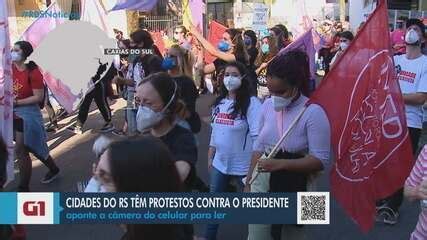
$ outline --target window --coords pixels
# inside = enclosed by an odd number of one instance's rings
[[[211,20],[214,20],[224,25],[228,24],[227,23],[227,19],[233,19],[233,3],[208,3],[208,15]]]

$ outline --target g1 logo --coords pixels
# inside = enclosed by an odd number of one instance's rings
[[[28,201],[23,203],[23,211],[24,215],[29,216],[45,216],[45,202],[43,201],[37,201],[39,202],[32,201]]]

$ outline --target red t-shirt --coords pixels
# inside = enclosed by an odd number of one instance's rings
[[[43,89],[44,87],[43,78],[42,74],[38,68],[35,69],[30,72],[27,70],[21,71],[17,69],[15,65],[12,65],[13,75],[13,87],[14,95],[18,99],[25,99],[25,98],[33,96],[33,89]]]

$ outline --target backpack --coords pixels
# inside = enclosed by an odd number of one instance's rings
[[[44,109],[46,103],[48,99],[48,91],[47,84],[46,86],[44,79],[43,81],[43,96],[42,100],[38,103],[40,109]],[[28,82],[31,87],[31,82],[30,75],[31,71],[29,69],[28,72]]]

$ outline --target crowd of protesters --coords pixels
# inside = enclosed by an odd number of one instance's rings
[[[276,54],[292,42],[291,34],[284,25],[279,24],[257,35],[254,31],[228,28],[217,46],[208,41],[194,26],[174,28],[173,43],[162,55],[148,31],[136,30],[127,40],[120,31],[116,31],[117,47],[132,49],[150,49],[152,53],[120,55],[120,63],[108,65],[101,63],[91,79],[96,86],[85,96],[78,112],[77,123],[69,129],[78,134],[83,132],[93,98],[106,122],[100,132],[111,132],[118,137],[102,137],[95,142],[94,149],[97,161],[93,170],[93,177],[86,188],[86,192],[167,192],[196,191],[226,192],[232,183],[237,191],[258,192],[305,192],[319,174],[330,165],[331,151],[331,127],[325,112],[318,104],[306,105],[311,92],[309,59],[305,52],[293,50],[281,55]],[[26,61],[33,51],[31,43],[20,41],[14,44],[12,51],[14,91],[14,127],[15,149],[19,170],[19,192],[30,192],[31,169],[30,152],[47,167],[48,171],[41,181],[48,184],[58,177],[60,171],[50,155],[41,110],[44,106],[47,91],[40,71],[35,63]],[[399,81],[405,105],[408,128],[415,155],[417,151],[423,123],[423,105],[427,99],[427,57],[423,55],[425,48],[425,27],[419,19],[399,19],[391,37]],[[398,222],[399,209],[405,194],[409,199],[427,200],[426,153],[424,149],[405,185],[397,193],[377,203],[378,221],[393,225]],[[318,53],[326,75],[349,47],[357,33],[349,30],[348,22],[342,23],[327,20],[318,25],[317,30],[326,41]],[[193,225],[125,225],[123,239],[194,239]],[[216,97],[211,106],[211,131],[207,159],[198,159],[199,142],[197,133],[201,130],[202,121],[196,110],[196,103],[200,94],[207,93],[203,76],[212,74],[213,93]],[[304,239],[306,228],[294,225],[249,225],[248,234],[250,240]],[[109,98],[113,98],[111,84],[116,84],[122,98],[126,101],[124,126],[113,126]],[[424,208],[411,239],[427,239],[427,212]],[[296,118],[299,118],[279,152],[270,160],[264,159]],[[207,186],[198,176],[195,165],[199,161],[207,161],[210,177]],[[5,145],[0,141],[0,183],[5,183]],[[202,239],[217,239],[219,224],[209,224]],[[204,52],[209,53],[217,59],[212,63],[205,63]],[[415,76],[409,82],[406,76]],[[0,229],[0,235],[6,230]]]

